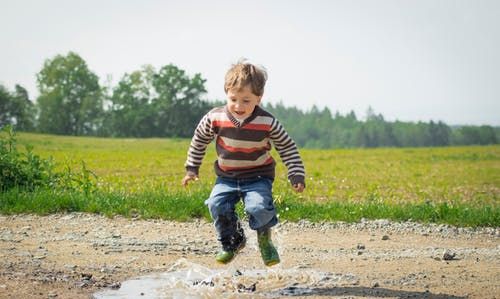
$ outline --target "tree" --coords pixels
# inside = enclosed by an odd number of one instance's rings
[[[8,124],[15,126],[16,130],[25,131],[34,131],[35,108],[33,103],[29,99],[28,93],[25,88],[19,85],[15,85],[15,91],[11,94],[4,86],[0,85],[0,127],[4,126]]]
[[[152,99],[157,93],[152,85],[152,81],[155,71],[152,66],[147,65],[140,70],[124,75],[114,90],[110,99],[111,105],[108,113],[109,117],[107,117],[104,124],[110,132],[110,136],[125,137],[149,137],[153,136],[156,114],[152,106]]]
[[[97,75],[90,71],[85,61],[77,54],[73,52],[69,52],[66,56],[57,55],[52,59],[46,60],[42,69],[37,75],[37,81],[40,94],[37,102],[40,113],[39,118],[39,130],[42,132],[71,135],[91,135],[95,133],[100,126],[101,118],[103,110],[102,103],[102,94]]]
[[[429,139],[426,145],[435,146],[444,146],[449,145],[450,141],[450,135],[451,131],[447,125],[440,121],[437,124],[431,120],[428,126],[428,135],[427,135]]]
[[[201,100],[201,95],[206,92],[204,85],[205,81],[199,73],[191,78],[182,69],[170,64],[161,68],[157,73],[152,66],[145,66],[140,70],[124,75],[110,98],[111,105],[106,118],[105,125],[110,127],[111,136],[120,136],[149,137],[155,136],[160,137],[190,137],[202,116],[213,106],[209,103]]]
[[[460,145],[476,145],[497,144],[498,141],[494,127],[484,125],[482,126],[463,126],[456,129],[453,135],[453,144]]]
[[[6,125],[11,124],[11,110],[12,100],[11,95],[7,89],[2,85],[0,85],[0,127],[2,127]]]
[[[17,84],[16,83],[14,92],[13,97],[17,110],[14,116],[16,119],[15,125],[17,130],[22,131],[33,131],[35,128],[35,121],[36,109],[34,104],[29,98],[27,90],[23,87]]]
[[[180,69],[174,65],[170,64],[161,68],[153,77],[153,85],[158,95],[153,101],[153,105],[157,115],[157,122],[155,135],[160,136],[187,137],[191,136],[200,118],[206,113],[210,106],[207,102],[201,101],[201,97],[206,91],[204,84],[207,81],[201,77],[201,74],[196,74],[191,78],[187,76],[184,70]]]

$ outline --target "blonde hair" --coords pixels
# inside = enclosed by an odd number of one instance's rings
[[[267,73],[264,67],[255,65],[250,63],[245,59],[240,59],[237,63],[232,65],[230,69],[226,72],[225,79],[224,90],[226,93],[230,90],[236,88],[238,91],[247,86],[249,86],[253,94],[258,96],[262,96],[264,91],[265,84],[267,80]]]

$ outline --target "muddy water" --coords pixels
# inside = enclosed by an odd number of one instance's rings
[[[240,298],[244,297],[259,298],[271,298],[286,295],[306,295],[313,288],[321,286],[326,282],[330,284],[344,282],[352,285],[357,279],[352,275],[343,275],[300,269],[274,269],[241,271],[237,270],[213,270],[197,264],[181,259],[172,266],[167,272],[140,277],[123,282],[120,289],[100,291],[92,296],[96,299],[121,299],[144,298],[150,299],[183,298],[197,299],[204,298]]]

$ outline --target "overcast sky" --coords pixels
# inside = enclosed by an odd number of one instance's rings
[[[84,1],[0,0],[0,82],[12,91],[16,82],[29,90],[31,99],[37,96],[36,73],[40,71],[46,59],[73,51],[79,54],[104,83],[111,74],[113,86],[126,73],[140,69],[143,64],[151,64],[157,69],[171,62],[191,74],[200,73],[206,79],[207,99],[224,99],[223,77],[230,64],[244,57],[267,68],[270,75],[263,100],[273,103],[282,100],[286,106],[296,106],[306,111],[315,105],[345,114],[353,109],[359,117],[364,117],[369,106],[389,120],[418,121],[440,120],[450,124],[500,125],[500,1],[471,0],[467,1],[416,0],[340,1],[259,1],[164,1],[88,0]]]

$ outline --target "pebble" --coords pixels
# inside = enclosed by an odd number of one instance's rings
[[[456,253],[452,252],[448,250],[445,250],[443,254],[443,255],[442,259],[446,261],[455,260],[456,258]]]
[[[89,280],[91,279],[93,275],[89,273],[82,273],[81,276],[84,280]]]

